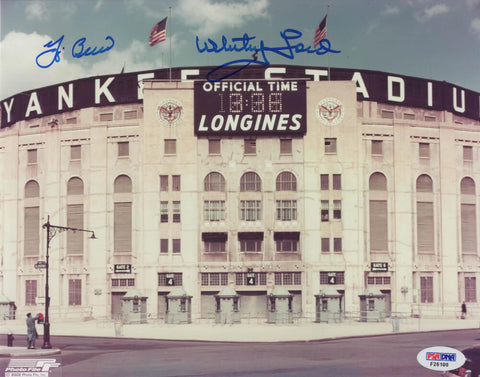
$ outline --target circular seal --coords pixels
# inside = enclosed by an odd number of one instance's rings
[[[156,111],[157,119],[162,123],[168,126],[175,126],[178,122],[182,120],[183,116],[183,107],[180,103],[175,100],[171,99],[167,99],[158,105]]]
[[[316,107],[316,115],[319,120],[324,124],[332,126],[339,124],[343,120],[344,116],[344,106],[341,101],[335,98],[325,98],[318,103]]]

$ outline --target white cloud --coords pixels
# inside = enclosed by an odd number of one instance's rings
[[[475,35],[479,38],[480,38],[480,18],[476,18],[471,22],[470,27],[470,29],[473,33]]]
[[[393,15],[401,13],[399,8],[395,6],[387,5],[383,11],[382,12],[383,15]]]
[[[186,23],[192,26],[198,34],[205,36],[212,34],[225,29],[240,27],[249,21],[257,19],[268,18],[268,10],[269,0],[254,0],[234,1],[216,2],[213,0],[180,0],[176,9],[176,14],[182,17]]]
[[[426,8],[420,13],[416,16],[417,20],[421,22],[429,21],[431,19],[442,14],[449,13],[450,9],[447,5],[443,4],[436,4],[432,6],[427,8]]]
[[[28,4],[25,9],[26,15],[27,15],[27,19],[34,20],[34,19],[41,20],[45,20],[46,18],[47,11],[45,2],[40,0],[36,0],[29,3]]]

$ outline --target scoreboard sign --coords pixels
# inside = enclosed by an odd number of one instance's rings
[[[301,80],[243,81],[224,81],[215,82],[195,82],[194,91],[194,114],[195,132],[196,136],[245,135],[253,136],[260,135],[304,135],[306,131],[306,82]]]

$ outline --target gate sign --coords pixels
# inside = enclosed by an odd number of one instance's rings
[[[46,268],[47,264],[45,261],[37,261],[39,262],[35,263],[34,268],[37,269],[41,269]]]
[[[329,272],[328,275],[328,284],[332,285],[337,284],[336,277],[336,272]]]
[[[166,274],[166,285],[169,286],[174,286],[174,274]]]
[[[114,267],[114,273],[131,273],[131,264],[115,264]]]
[[[371,272],[388,272],[388,263],[386,262],[372,262],[371,265]]]
[[[256,274],[254,273],[247,273],[247,285],[256,285]]]

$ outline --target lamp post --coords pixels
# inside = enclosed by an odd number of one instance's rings
[[[91,233],[91,239],[96,239],[94,231],[78,228],[58,226],[50,224],[49,217],[48,215],[47,221],[42,227],[46,229],[47,234],[46,249],[46,262],[45,267],[46,271],[45,294],[45,306],[44,329],[43,343],[42,348],[45,349],[51,349],[52,347],[50,343],[50,333],[49,310],[50,301],[49,292],[49,250],[50,242],[57,233],[65,231],[78,231]]]

